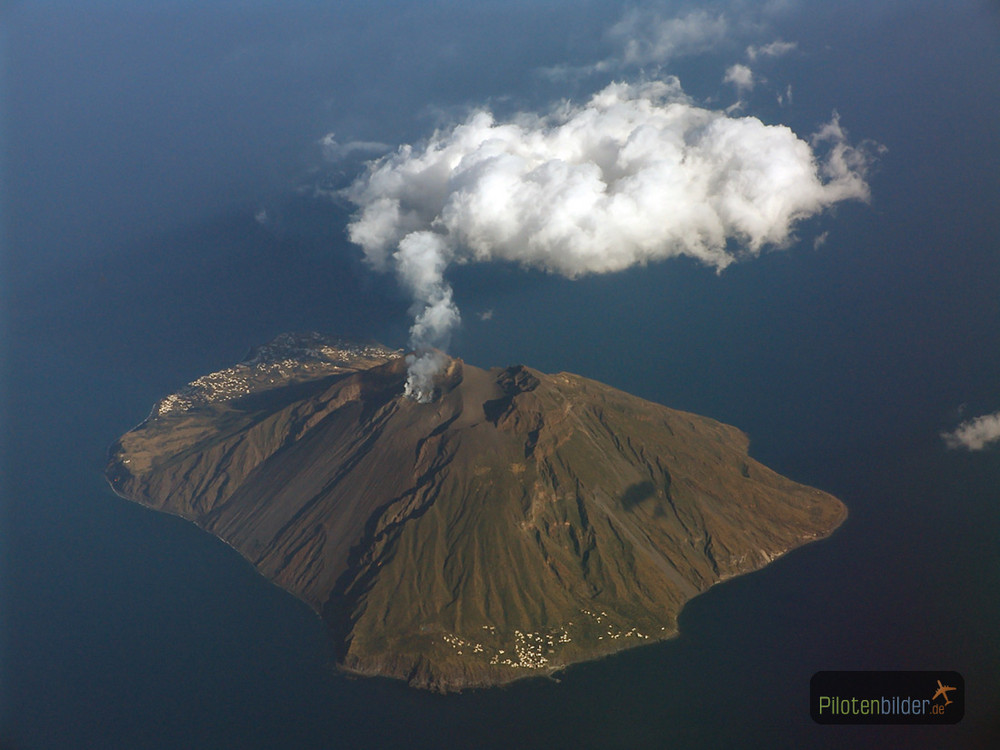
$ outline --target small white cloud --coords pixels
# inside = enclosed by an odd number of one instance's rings
[[[627,68],[659,66],[675,59],[709,51],[726,41],[731,28],[730,22],[722,12],[711,13],[705,10],[690,11],[683,15],[673,15],[665,7],[632,7],[606,32],[605,37],[615,51],[611,55],[594,63],[579,65],[560,64],[539,69],[538,74],[556,83],[602,73],[615,73]]]
[[[479,313],[477,316],[480,321],[488,321],[493,319],[494,313],[494,309],[489,309]]]
[[[371,141],[353,141],[342,144],[337,142],[334,133],[330,132],[323,136],[319,141],[324,157],[330,161],[338,161],[347,157],[358,155],[371,157],[385,153],[393,148],[389,144]]]
[[[666,17],[656,8],[632,8],[608,31],[608,36],[621,45],[621,61],[627,65],[646,65],[666,62],[672,59],[706,51],[714,47],[726,38],[729,24],[723,13],[712,14],[705,10],[692,11],[683,16]]]
[[[598,71],[598,64],[580,65],[573,65],[562,63],[557,65],[541,67],[535,70],[535,74],[554,83],[559,84],[584,78]]]
[[[815,238],[813,242],[814,251],[825,245],[828,239],[829,233],[828,231],[825,231]]]
[[[754,61],[761,57],[777,57],[782,56],[796,49],[797,43],[778,40],[762,46],[756,46],[752,45],[747,48],[746,53],[749,60]]]
[[[964,448],[970,451],[976,451],[983,450],[987,445],[1000,441],[1000,411],[992,414],[984,415],[962,423],[952,432],[940,434],[948,447],[952,449]]]
[[[734,64],[727,69],[723,81],[725,83],[730,83],[734,85],[739,93],[753,90],[755,82],[752,70],[747,66],[740,64]]]
[[[732,49],[742,45],[742,40],[763,35],[769,26],[768,18],[781,9],[779,0],[754,8],[731,3],[720,9],[676,9],[663,2],[635,4],[624,12],[620,19],[603,35],[612,53],[596,62],[579,65],[559,64],[538,69],[537,74],[553,82],[582,79],[596,74],[616,74],[628,69],[645,68],[656,72],[660,67],[674,60],[725,48]],[[746,47],[746,54],[751,62],[762,57],[777,57],[797,48],[797,43],[778,40],[764,45]]]

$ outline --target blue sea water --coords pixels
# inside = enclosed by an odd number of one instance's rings
[[[648,398],[732,423],[750,434],[752,455],[785,475],[834,493],[849,506],[851,517],[833,537],[793,552],[760,572],[724,583],[687,605],[675,640],[502,689],[437,697],[383,679],[350,679],[334,671],[322,622],[301,603],[265,582],[233,550],[179,519],[150,512],[114,496],[101,477],[106,446],[178,385],[240,359],[249,347],[285,330],[320,330],[405,344],[407,301],[390,279],[370,272],[343,238],[344,210],[289,189],[260,196],[237,188],[254,170],[227,175],[232,192],[195,215],[181,209],[189,195],[134,226],[101,228],[99,206],[87,195],[67,215],[61,207],[94,173],[71,176],[48,191],[31,181],[24,149],[5,157],[8,171],[3,336],[4,392],[0,743],[3,748],[760,747],[993,747],[1000,734],[1000,452],[948,452],[938,434],[967,416],[1000,409],[1000,153],[993,133],[1000,114],[1000,26],[986,4],[964,3],[951,12],[871,10],[856,27],[833,34],[819,6],[793,30],[806,54],[796,66],[794,128],[808,133],[836,102],[852,133],[886,144],[869,206],[850,205],[802,227],[802,245],[715,274],[683,260],[575,282],[502,266],[458,268],[451,276],[465,320],[452,352],[481,367],[522,362],[545,371],[574,371]],[[820,669],[957,669],[967,684],[965,720],[949,727],[842,727],[813,725],[808,708],[809,677]],[[12,142],[42,152],[40,133],[15,133]],[[10,82],[14,109],[31,99]],[[829,230],[827,244],[812,250],[810,237]],[[191,55],[213,44],[194,36]],[[270,132],[254,131],[263,153]],[[254,220],[264,202],[270,221]]]

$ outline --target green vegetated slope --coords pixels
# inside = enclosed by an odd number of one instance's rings
[[[754,570],[794,547],[829,534],[846,516],[844,505],[830,495],[785,479],[747,456],[748,439],[734,427],[651,403],[573,374],[546,375],[522,366],[487,371],[450,359],[433,403],[421,404],[404,397],[405,361],[387,353],[354,370],[341,361],[334,373],[320,370],[288,387],[273,383],[238,396],[153,415],[113,446],[107,477],[122,496],[192,520],[236,548],[267,577],[307,601],[327,620],[342,666],[355,672],[404,678],[414,685],[442,690],[499,684],[672,636],[683,602],[722,579]]]

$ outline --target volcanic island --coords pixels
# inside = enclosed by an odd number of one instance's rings
[[[715,420],[663,407],[572,373],[545,374],[521,365],[487,370],[447,357],[429,404],[404,396],[407,364],[403,351],[314,334],[282,334],[234,366],[200,378],[156,403],[147,419],[112,444],[105,473],[115,492],[128,500],[188,519],[233,547],[269,580],[308,603],[326,623],[340,668],[356,674],[387,676],[440,692],[498,685],[673,637],[684,602],[723,580],[759,569],[789,550],[829,535],[847,517],[846,507],[834,496],[783,477],[749,457],[747,435]]]

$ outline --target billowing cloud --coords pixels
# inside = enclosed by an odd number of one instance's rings
[[[734,64],[726,70],[723,82],[733,84],[739,93],[752,90],[755,82],[752,70],[747,66],[740,64]]]
[[[675,78],[634,84],[612,83],[582,105],[564,104],[545,115],[524,113],[500,122],[486,109],[475,110],[463,123],[437,132],[422,146],[404,146],[374,162],[343,194],[359,208],[348,226],[350,239],[362,247],[369,262],[378,269],[393,270],[414,298],[411,341],[418,358],[447,343],[448,334],[460,319],[444,272],[451,264],[504,260],[570,277],[614,271],[684,254],[720,271],[739,258],[756,256],[767,246],[787,246],[797,222],[843,200],[866,200],[870,192],[864,176],[870,158],[866,150],[850,146],[836,116],[807,142],[788,128],[700,107],[687,98]],[[410,392],[420,401],[431,397],[429,380],[416,381],[411,367]]]
[[[949,448],[953,449],[964,448],[971,451],[983,450],[987,445],[1000,441],[1000,412],[984,415],[962,423],[952,432],[942,433],[942,437]]]

